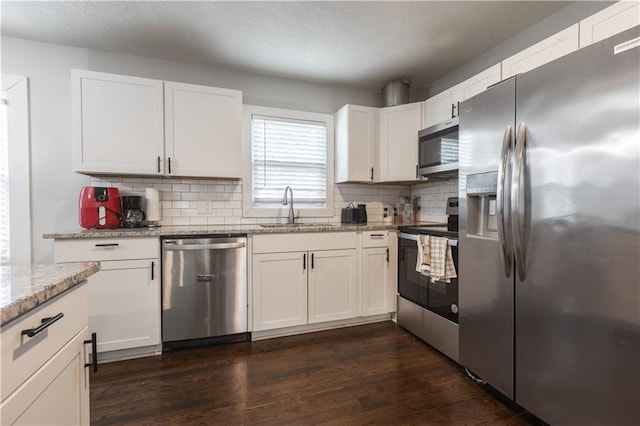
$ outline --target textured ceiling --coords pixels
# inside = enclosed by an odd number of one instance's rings
[[[557,1],[467,1],[359,2],[283,2],[107,1],[64,2],[50,1],[2,1],[2,35],[53,43],[202,64],[309,81],[374,89],[379,89],[386,81],[410,77],[414,88],[424,88],[430,83],[569,4]]]

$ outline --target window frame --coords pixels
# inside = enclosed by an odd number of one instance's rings
[[[250,218],[265,218],[287,220],[289,206],[284,206],[279,203],[271,207],[253,204],[253,177],[251,129],[251,120],[253,115],[264,116],[294,120],[312,121],[325,123],[326,128],[326,157],[327,172],[326,185],[326,199],[324,207],[307,207],[296,203],[295,190],[293,194],[294,202],[294,213],[302,218],[319,217],[332,217],[334,213],[334,166],[333,162],[334,150],[334,118],[332,114],[328,114],[293,110],[252,105],[243,105],[243,134],[242,138],[243,148],[243,217]]]
[[[9,186],[10,210],[10,258],[11,264],[22,265],[28,265],[32,263],[31,218],[30,164],[30,138],[29,89],[27,77],[8,74],[1,74],[1,90],[6,92],[7,101],[11,106],[11,112],[8,116],[9,164],[10,175]]]

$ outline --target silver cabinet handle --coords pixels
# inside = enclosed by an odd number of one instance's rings
[[[245,247],[245,242],[238,242],[236,243],[225,243],[203,244],[191,244],[187,245],[171,244],[165,244],[165,250],[172,251],[185,251],[208,250],[213,250],[230,249],[241,248]]]
[[[515,256],[518,275],[521,281],[524,281],[526,277],[526,268],[522,244],[522,240],[520,230],[521,206],[520,204],[522,171],[524,160],[526,137],[526,124],[520,123],[518,127],[516,139],[516,147],[515,160],[513,168],[513,175],[511,185],[511,200],[512,230]]]
[[[504,217],[505,201],[504,192],[505,182],[512,142],[512,126],[507,126],[504,133],[501,156],[501,161],[498,170],[498,176],[496,192],[496,205],[498,236],[501,247],[501,256],[503,264],[505,276],[508,278],[511,274],[511,258],[510,251],[507,245],[507,241],[505,229],[505,215]]]
[[[370,239],[382,239],[384,238],[384,234],[370,234]]]

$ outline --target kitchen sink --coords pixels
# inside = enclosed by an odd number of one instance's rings
[[[336,226],[335,224],[327,223],[286,223],[284,224],[259,224],[259,226],[266,228],[282,228],[280,227],[286,228],[319,227]]]

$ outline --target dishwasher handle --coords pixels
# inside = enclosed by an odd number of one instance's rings
[[[247,245],[245,242],[235,242],[231,243],[224,243],[202,244],[190,244],[186,245],[174,244],[165,244],[164,249],[170,251],[184,251],[207,250],[217,250],[230,249],[243,248]]]

